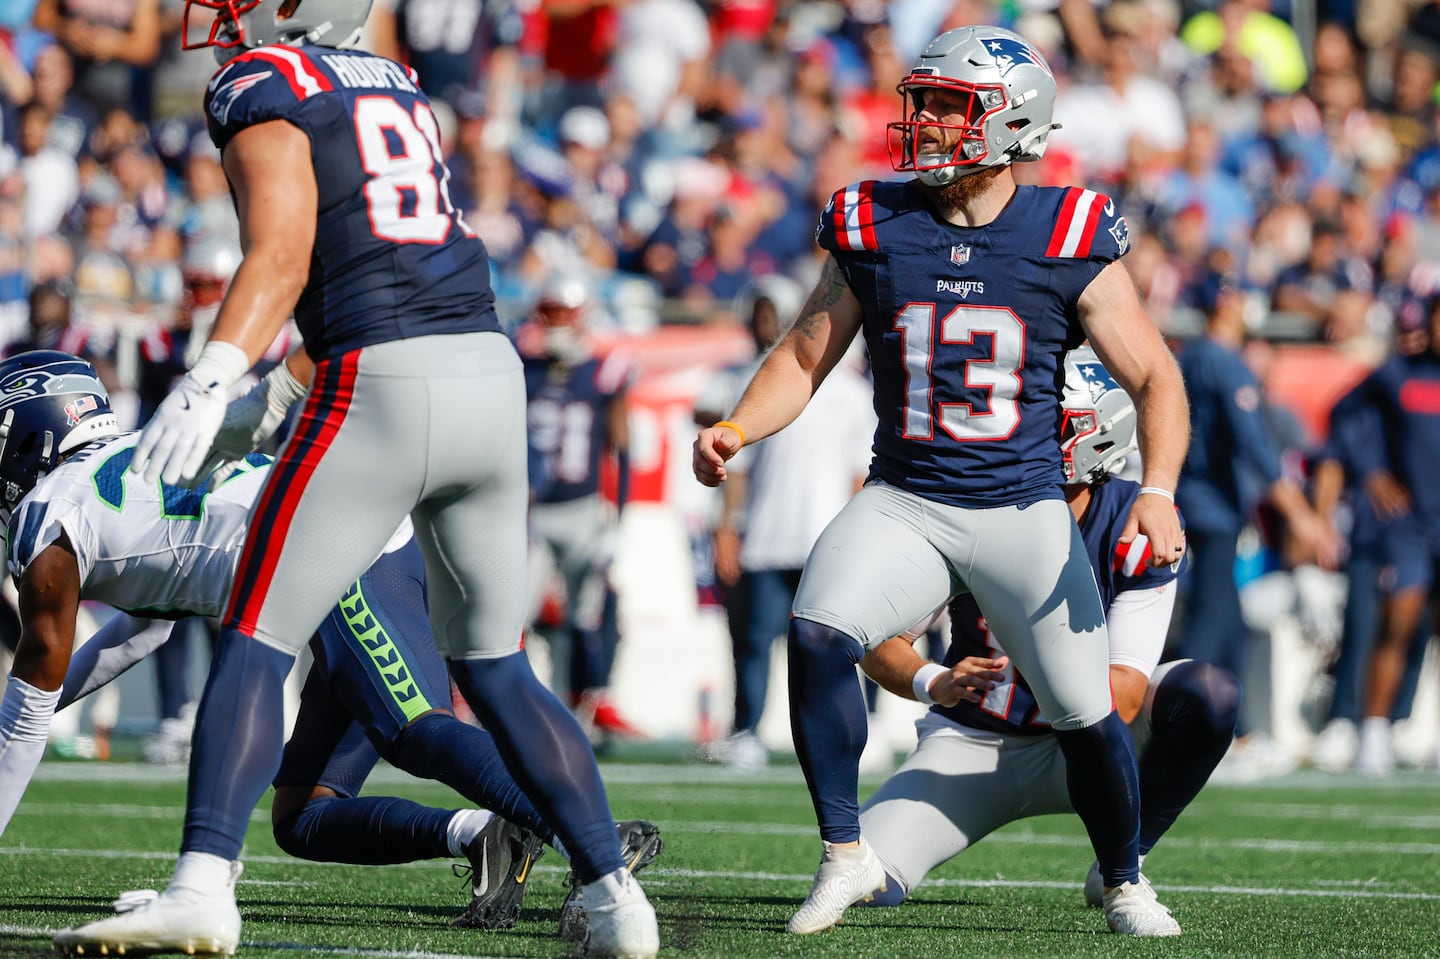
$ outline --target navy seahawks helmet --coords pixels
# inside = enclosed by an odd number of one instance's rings
[[[0,503],[7,512],[13,509],[41,478],[54,469],[67,453],[91,442],[118,434],[118,420],[111,408],[107,392],[91,363],[71,354],[50,349],[23,352],[0,362]]]
[[[1080,347],[1067,354],[1065,361],[1066,376],[1062,392],[1061,449],[1065,483],[1093,485],[1103,482],[1123,467],[1127,457],[1138,449],[1136,409],[1132,400],[1107,371],[1091,348]]]

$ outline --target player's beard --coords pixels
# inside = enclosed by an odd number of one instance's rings
[[[963,176],[951,183],[937,187],[926,187],[933,203],[944,213],[951,213],[968,207],[971,202],[986,191],[1005,168],[1004,166],[991,166]]]

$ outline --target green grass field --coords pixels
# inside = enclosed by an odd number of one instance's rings
[[[1440,957],[1440,782],[1433,774],[1409,772],[1383,783],[1306,773],[1248,786],[1210,786],[1147,861],[1147,873],[1186,931],[1174,940],[1125,940],[1107,933],[1099,910],[1085,909],[1078,886],[1091,857],[1079,823],[1071,817],[1034,818],[1005,829],[939,870],[908,905],[892,910],[851,909],[842,928],[814,937],[785,936],[784,922],[807,890],[820,847],[798,768],[782,766],[755,777],[691,765],[605,764],[617,818],[648,818],[661,825],[666,851],[641,877],[661,920],[662,954],[701,957],[1082,957],[1123,955],[1193,957]],[[305,863],[279,853],[268,832],[268,799],[253,820],[239,892],[244,925],[241,955],[292,958],[298,953],[368,957],[565,956],[569,950],[554,935],[565,867],[553,850],[537,866],[517,929],[488,932],[450,929],[468,894],[443,861],[379,868]],[[183,775],[138,765],[46,763],[0,845],[0,959],[48,955],[51,931],[106,914],[117,891],[163,884],[173,864],[183,815]],[[380,770],[367,788],[439,805],[458,805],[445,789]]]

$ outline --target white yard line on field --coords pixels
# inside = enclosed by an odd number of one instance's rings
[[[495,957],[478,956],[472,953],[459,954],[436,953],[417,950],[394,950],[279,942],[241,940],[240,946],[252,949],[271,949],[323,955],[364,957],[362,959],[499,959]],[[0,935],[11,935],[31,937],[48,937],[53,935],[58,929],[7,925],[0,925]]]
[[[1378,888],[1380,884],[1362,880],[1316,880],[1316,887],[1257,887],[1218,885],[1190,886],[1156,884],[1166,891],[1217,894],[1440,901],[1440,894]],[[701,878],[810,884],[813,880],[813,873],[781,873],[749,871],[679,869],[654,866],[645,871],[645,883],[665,884],[678,880]],[[0,847],[0,855],[69,857],[111,859],[172,860],[174,853]],[[924,887],[998,887],[1064,889],[1077,888],[1078,882],[1062,880],[967,879],[932,878],[926,880]],[[246,856],[246,863],[327,868],[354,868],[345,864],[314,862],[281,856]],[[435,869],[436,860],[394,865],[383,868]],[[535,865],[536,873],[568,873],[568,867],[561,865]],[[265,885],[311,885],[305,882],[269,882]],[[255,880],[242,879],[241,884],[263,884]],[[1216,842],[1205,842],[1205,849],[1215,848]],[[1185,845],[1200,846],[1199,841]]]

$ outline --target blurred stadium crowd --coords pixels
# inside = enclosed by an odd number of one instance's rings
[[[808,286],[820,268],[814,225],[834,189],[863,177],[891,177],[886,124],[900,117],[896,86],[928,39],[953,26],[988,22],[1016,29],[1045,51],[1058,81],[1057,132],[1043,161],[1015,168],[1025,182],[1085,185],[1111,196],[1129,221],[1133,246],[1125,261],[1156,323],[1179,344],[1200,334],[1222,286],[1240,293],[1255,373],[1266,387],[1276,344],[1307,344],[1341,360],[1351,381],[1392,354],[1398,335],[1423,325],[1440,279],[1440,2],[1404,0],[893,0],[376,0],[364,45],[415,67],[441,121],[453,201],[489,248],[502,321],[518,326],[553,279],[582,280],[590,294],[589,327],[621,342],[673,326],[745,326],[757,279],[778,274]],[[209,51],[182,52],[182,0],[11,0],[0,4],[0,334],[7,351],[46,345],[85,354],[99,365],[117,399],[139,423],[194,356],[239,254],[238,232],[221,165],[205,131],[201,98],[215,65]],[[1272,392],[1273,422],[1296,427],[1273,437],[1298,483],[1323,438],[1324,420],[1282,415],[1287,396]],[[1322,667],[1338,656],[1340,587],[1332,581],[1302,620],[1329,639]],[[1241,542],[1242,579],[1287,566],[1278,535],[1267,560]],[[1331,401],[1350,384],[1329,382],[1315,388]]]

